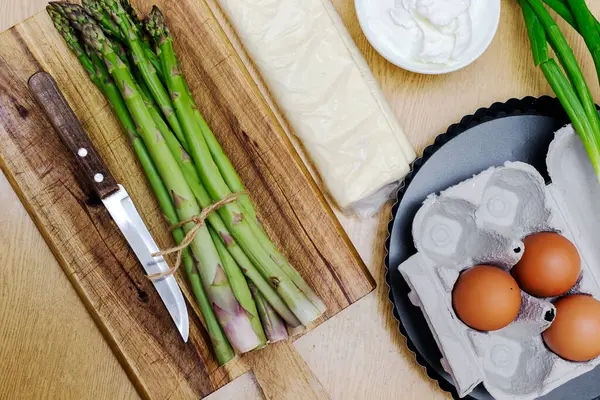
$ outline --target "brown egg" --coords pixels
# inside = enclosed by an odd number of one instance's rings
[[[454,309],[458,316],[464,323],[472,328],[483,331],[491,331],[500,329],[511,323],[519,313],[521,304],[521,292],[516,282],[511,275],[499,268],[487,265],[480,265],[471,268],[461,274],[454,287],[452,297]]]
[[[546,345],[555,353],[565,359],[572,361],[587,361],[600,356],[600,301],[586,295],[574,295],[561,298],[555,303],[556,311],[556,317],[551,326],[542,333]]]
[[[521,259],[513,268],[511,272],[522,290],[536,297],[553,297],[565,294],[577,283],[581,270],[581,260],[576,247],[566,238],[556,233],[546,232],[541,232],[529,236],[524,239],[524,253]]]

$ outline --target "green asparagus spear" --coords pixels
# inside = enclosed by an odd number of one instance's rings
[[[254,297],[256,305],[264,330],[269,341],[269,343],[272,343],[284,340],[289,336],[285,325],[281,318],[274,310],[262,295],[258,289],[249,280],[248,285]]]
[[[157,73],[157,69],[149,61],[143,48],[143,42],[137,28],[123,8],[118,0],[98,0],[105,11],[110,15],[114,22],[118,25],[130,51],[134,63],[141,73],[154,99],[159,106],[168,123],[183,147],[187,150],[187,143],[181,127],[173,108],[169,95],[165,89]]]
[[[76,55],[84,69],[85,69],[93,83],[99,86],[100,82],[93,64],[85,52],[78,40],[75,32],[73,28],[69,23],[69,20],[64,15],[56,4],[47,4],[46,9],[52,20],[54,25],[65,41],[70,50]]]
[[[82,0],[82,9],[90,16],[108,33],[120,41],[125,41],[118,26],[112,20],[109,15],[107,15],[99,4],[94,0]]]
[[[228,340],[211,306],[211,303],[205,292],[203,284],[193,259],[188,249],[185,249],[182,255],[182,262],[193,293],[202,315],[211,343],[217,361],[220,367],[224,365],[235,357],[235,353]],[[183,230],[179,229],[172,232],[177,244],[181,244],[184,238]],[[170,222],[174,221],[178,221],[178,219],[171,220],[167,217]]]
[[[140,35],[143,35],[144,30],[143,29],[142,22],[137,13],[131,4],[129,0],[120,0],[120,2],[122,6],[126,13],[130,16],[131,20],[135,25]]]
[[[266,346],[267,340],[265,333],[262,327],[260,319],[254,299],[243,274],[239,267],[222,242],[215,230],[209,227],[209,231],[223,263],[224,270],[231,283],[232,289],[238,300],[246,312],[258,337],[262,340],[259,348]]]
[[[87,45],[101,53],[110,73],[117,85],[131,115],[137,124],[138,130],[159,172],[161,178],[168,190],[180,220],[186,221],[199,214],[200,209],[184,177],[146,106],[128,67],[117,57],[110,42],[96,25],[86,24],[83,28],[83,36]],[[202,225],[191,245],[191,249],[199,264],[199,270],[205,290],[213,306],[214,311],[229,341],[234,348],[243,353],[251,350],[260,345],[260,340],[254,331],[248,317],[235,297],[224,272],[220,258],[206,226]],[[189,232],[195,225],[190,222],[184,225],[184,231]]]
[[[249,259],[234,239],[221,218],[216,212],[208,215],[208,222],[219,235],[221,239],[244,273],[258,288],[271,305],[291,327],[297,327],[301,325],[300,321],[294,315],[272,287]],[[139,85],[147,107],[159,128],[179,166],[183,172],[186,180],[201,207],[206,208],[212,204],[212,200],[197,176],[193,161],[181,146],[157,110],[146,87],[142,80],[138,79]],[[138,71],[134,70],[137,79]]]
[[[225,154],[219,142],[199,111],[197,106],[185,79],[182,80],[185,86],[186,92],[192,102],[192,106],[194,110],[194,115],[206,142],[212,156],[223,178],[232,192],[241,193],[238,200],[240,205],[251,219],[258,221],[255,209],[249,197],[246,193],[246,189],[232,164],[229,159]],[[155,29],[151,15],[147,20],[150,29]],[[160,12],[159,8],[156,13]]]
[[[131,20],[135,25],[141,38],[146,46],[152,51],[151,60],[149,56],[149,58],[157,70],[160,70],[159,77],[163,78],[162,70],[162,66],[160,61],[156,55],[152,50],[151,42],[150,38],[143,28],[142,20],[137,13],[131,4],[129,0],[120,0],[121,5],[129,16],[130,16]]]
[[[113,44],[114,50],[118,57],[132,70],[132,66],[129,60],[127,52],[125,48],[122,44],[118,42],[114,42]]]
[[[194,114],[193,102],[190,98],[174,52],[172,39],[164,22],[164,18],[158,9],[154,7],[147,22],[146,27],[149,33],[154,39],[159,49],[159,56],[162,62],[165,73],[165,80],[177,114],[187,140],[190,152],[203,185],[215,202],[231,195],[231,191],[223,179],[210,153]],[[263,274],[278,292],[291,310],[303,324],[308,325],[319,317],[321,313],[291,279],[283,272],[281,268],[268,254],[254,236],[243,211],[236,201],[223,207],[218,211],[226,225],[244,251],[258,268],[262,269]]]
[[[218,141],[210,128],[198,110],[194,106],[194,114],[201,131],[212,156],[223,178],[232,192],[242,193],[246,190],[238,174],[228,158],[223,151]],[[257,220],[256,212],[247,194],[240,196],[238,200],[241,206],[250,218]],[[190,99],[193,99],[190,94]]]
[[[63,2],[50,2],[50,4],[61,10],[61,13],[70,21],[72,26],[78,31],[81,31],[84,24],[93,22],[93,19],[86,13],[80,5]]]
[[[281,269],[287,276],[306,296],[313,305],[319,312],[321,314],[326,311],[327,307],[322,300],[314,291],[302,277],[300,274],[278,250],[260,225],[256,219],[249,219],[248,223],[251,232],[269,256]]]

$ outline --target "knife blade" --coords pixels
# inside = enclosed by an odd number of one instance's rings
[[[31,76],[29,80],[29,88],[66,146],[74,155],[79,167],[89,181],[91,186],[101,200],[138,259],[146,273],[150,275],[168,271],[169,267],[163,257],[155,257],[151,255],[157,253],[159,249],[135,207],[132,200],[123,186],[118,184],[92,143],[73,111],[58,88],[54,79],[48,73],[41,71]],[[154,287],[164,303],[182,338],[186,343],[189,335],[189,321],[185,300],[174,276],[167,276],[153,281]]]

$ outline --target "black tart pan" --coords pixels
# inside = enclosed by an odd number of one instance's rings
[[[568,118],[557,99],[545,96],[537,98],[512,99],[504,103],[495,103],[491,107],[479,109],[472,115],[465,116],[458,124],[451,125],[446,132],[438,136],[433,144],[426,148],[422,157],[414,161],[412,168],[397,196],[388,228],[389,235],[386,241],[386,281],[389,287],[389,298],[393,304],[393,312],[410,350],[415,354],[417,362],[426,368],[428,376],[437,381],[440,387],[451,394],[455,399],[459,398],[451,378],[443,369],[440,362],[441,354],[420,309],[412,305],[408,297],[409,288],[397,268],[403,262],[415,253],[411,232],[413,219],[425,198],[432,193],[436,193],[467,179],[492,166],[501,166],[507,161],[519,161],[531,164],[549,181],[546,165],[546,155],[555,131],[568,123]],[[543,397],[544,400],[600,400],[600,367],[596,369],[569,382]],[[479,385],[466,399],[488,400],[492,398],[483,386]]]

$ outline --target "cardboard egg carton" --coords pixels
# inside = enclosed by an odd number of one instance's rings
[[[582,260],[582,276],[570,293],[586,293],[600,299],[600,246],[594,246],[593,239],[600,237],[600,188],[582,143],[571,127],[567,126],[556,133],[547,157],[548,170],[553,182],[546,187],[543,177],[530,165],[518,162],[508,162],[502,167],[491,168],[437,195],[430,195],[416,214],[413,224],[413,237],[418,253],[400,265],[399,269],[411,289],[410,298],[422,311],[441,351],[443,368],[452,376],[460,396],[465,397],[481,382],[495,399],[528,400],[542,396],[568,381],[591,370],[600,363],[600,358],[584,363],[569,362],[560,358],[545,347],[541,334],[550,325],[556,313],[551,299],[539,299],[522,292],[522,306],[518,316],[508,327],[492,332],[483,332],[471,329],[458,318],[452,307],[452,290],[460,272],[478,264],[494,264],[508,271],[521,259],[524,247],[521,239],[536,232],[551,231],[560,233],[576,245]]]

